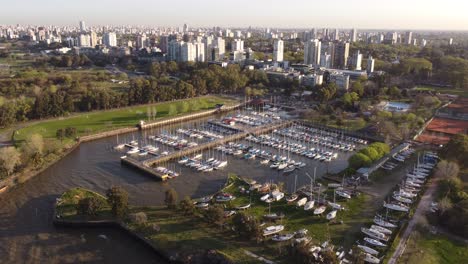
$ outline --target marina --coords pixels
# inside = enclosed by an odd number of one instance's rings
[[[329,172],[329,164],[338,161],[343,164],[350,154],[366,145],[369,141],[362,139],[311,127],[278,113],[268,111],[262,112],[242,109],[214,119],[196,121],[190,124],[175,124],[148,132],[144,131],[144,137],[141,143],[145,147],[139,148],[135,139],[128,143],[119,143],[114,148],[122,153],[121,160],[122,164],[130,166],[160,180],[165,180],[177,177],[187,173],[187,169],[197,173],[209,173],[229,167],[234,159],[247,162],[248,166],[258,162],[264,169],[287,175],[312,165],[324,167]]]

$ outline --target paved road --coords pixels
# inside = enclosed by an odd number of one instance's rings
[[[422,197],[414,214],[412,218],[409,222],[408,225],[400,239],[399,243],[396,248],[392,256],[388,262],[388,264],[396,264],[400,256],[405,252],[406,244],[411,234],[419,219],[426,213],[429,208],[430,204],[431,204],[433,195],[437,188],[437,180],[430,181],[430,185]]]

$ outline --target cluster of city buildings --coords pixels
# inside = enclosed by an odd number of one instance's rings
[[[339,88],[347,90],[351,80],[374,73],[375,61],[371,56],[365,57],[359,50],[350,55],[350,45],[354,42],[418,45],[427,45],[427,40],[416,38],[411,31],[402,33],[394,32],[359,32],[355,29],[347,30],[313,29],[309,31],[257,29],[234,30],[216,27],[192,29],[186,24],[178,28],[152,28],[123,26],[119,27],[87,27],[85,21],[81,21],[77,27],[66,27],[0,26],[0,38],[29,40],[34,43],[41,42],[49,44],[56,42],[67,46],[55,51],[61,53],[73,52],[83,54],[91,54],[102,53],[117,56],[135,55],[142,61],[212,62],[222,65],[229,63],[239,63],[249,68],[255,68],[265,70],[269,78],[278,80],[291,79],[298,79],[303,85],[312,86],[320,85],[326,82],[335,82]],[[255,60],[254,52],[251,47],[244,47],[244,41],[253,37],[273,40],[272,55],[272,60]],[[303,49],[304,53],[303,64],[291,64],[285,60],[285,42],[298,39],[304,44]],[[450,38],[449,44],[453,43]]]

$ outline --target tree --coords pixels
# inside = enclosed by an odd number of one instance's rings
[[[2,147],[4,148],[0,148],[0,168],[5,172],[7,176],[14,172],[16,166],[20,164],[21,159],[19,151],[14,147]]]
[[[64,129],[59,129],[56,131],[56,135],[57,139],[58,139],[62,142],[65,136],[65,132]]]
[[[439,201],[438,206],[438,207],[440,215],[443,215],[449,210],[453,207],[453,204],[449,197],[444,197]]]
[[[145,225],[147,222],[147,217],[146,213],[142,212],[137,212],[139,213],[136,213],[129,215],[129,218],[132,223],[139,225]]]
[[[468,165],[468,135],[460,134],[456,134],[458,135],[453,136],[443,149],[442,153],[444,157],[445,158],[449,160],[455,160],[463,167],[467,167]]]
[[[165,195],[165,199],[164,201],[168,208],[172,209],[176,207],[178,198],[178,195],[175,189],[173,188],[166,190]]]
[[[220,223],[223,221],[224,217],[224,211],[222,207],[220,206],[215,206],[212,206],[207,209],[205,215],[206,219],[210,222],[216,223]]]
[[[94,216],[102,209],[103,205],[104,205],[102,200],[96,197],[89,197],[81,199],[80,199],[77,205],[77,209],[78,213],[83,215]]]
[[[193,214],[195,210],[195,207],[194,202],[189,198],[191,197],[186,196],[179,204],[180,209],[184,212],[184,214],[188,215],[192,215]]]
[[[364,264],[365,262],[365,254],[360,248],[355,245],[352,247],[352,251],[353,253],[351,257],[351,263],[356,264]]]
[[[355,81],[357,82],[354,82],[351,88],[351,91],[354,92],[360,97],[364,95],[364,88],[361,82],[359,81]]]
[[[109,189],[106,193],[107,198],[108,202],[111,206],[113,215],[119,217],[123,217],[127,211],[128,207],[128,192],[121,187],[117,186],[114,186]]]
[[[372,160],[367,156],[361,153],[356,153],[348,159],[349,166],[352,168],[357,169],[358,169],[365,166],[369,166],[372,162]]]
[[[372,162],[376,161],[381,158],[381,156],[376,149],[375,149],[371,147],[367,147],[359,151],[361,153],[367,156]]]
[[[457,177],[457,176],[459,172],[459,167],[457,163],[445,160],[441,160],[437,165],[435,173],[435,176],[439,178],[446,179]]]
[[[176,115],[177,113],[177,109],[175,105],[174,104],[170,104],[168,110],[168,115],[171,116]]]
[[[24,143],[22,147],[24,155],[26,155],[27,159],[28,159],[32,160],[33,164],[37,167],[42,161],[42,157],[44,146],[44,141],[42,135],[38,134],[32,134],[26,138],[26,142]]]

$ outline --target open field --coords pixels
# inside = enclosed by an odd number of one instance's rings
[[[72,117],[55,119],[38,123],[22,128],[15,132],[14,137],[15,141],[23,141],[28,135],[36,133],[40,134],[46,139],[56,139],[56,130],[68,127],[73,127],[77,129],[77,136],[80,136],[119,128],[136,126],[140,120],[147,120],[147,109],[155,107],[157,110],[157,119],[180,115],[188,113],[177,113],[173,115],[169,114],[170,105],[174,105],[176,110],[184,101],[178,101],[176,102],[167,102],[151,105],[137,106],[120,109],[86,113],[82,113]],[[232,103],[233,101],[229,99],[212,96],[187,100],[187,102],[197,102],[201,110],[213,109],[216,104],[223,103]]]
[[[436,91],[445,94],[451,94],[460,96],[464,97],[468,97],[468,91],[467,89],[463,89],[447,88],[441,87],[423,86],[417,86],[419,87],[415,87],[414,90],[419,91]]]
[[[407,264],[439,264],[437,263],[451,264],[466,263],[468,256],[468,245],[454,241],[442,234],[434,235],[429,232],[425,231],[423,232],[416,232],[412,234],[408,243],[404,254],[399,259],[398,263]]]

